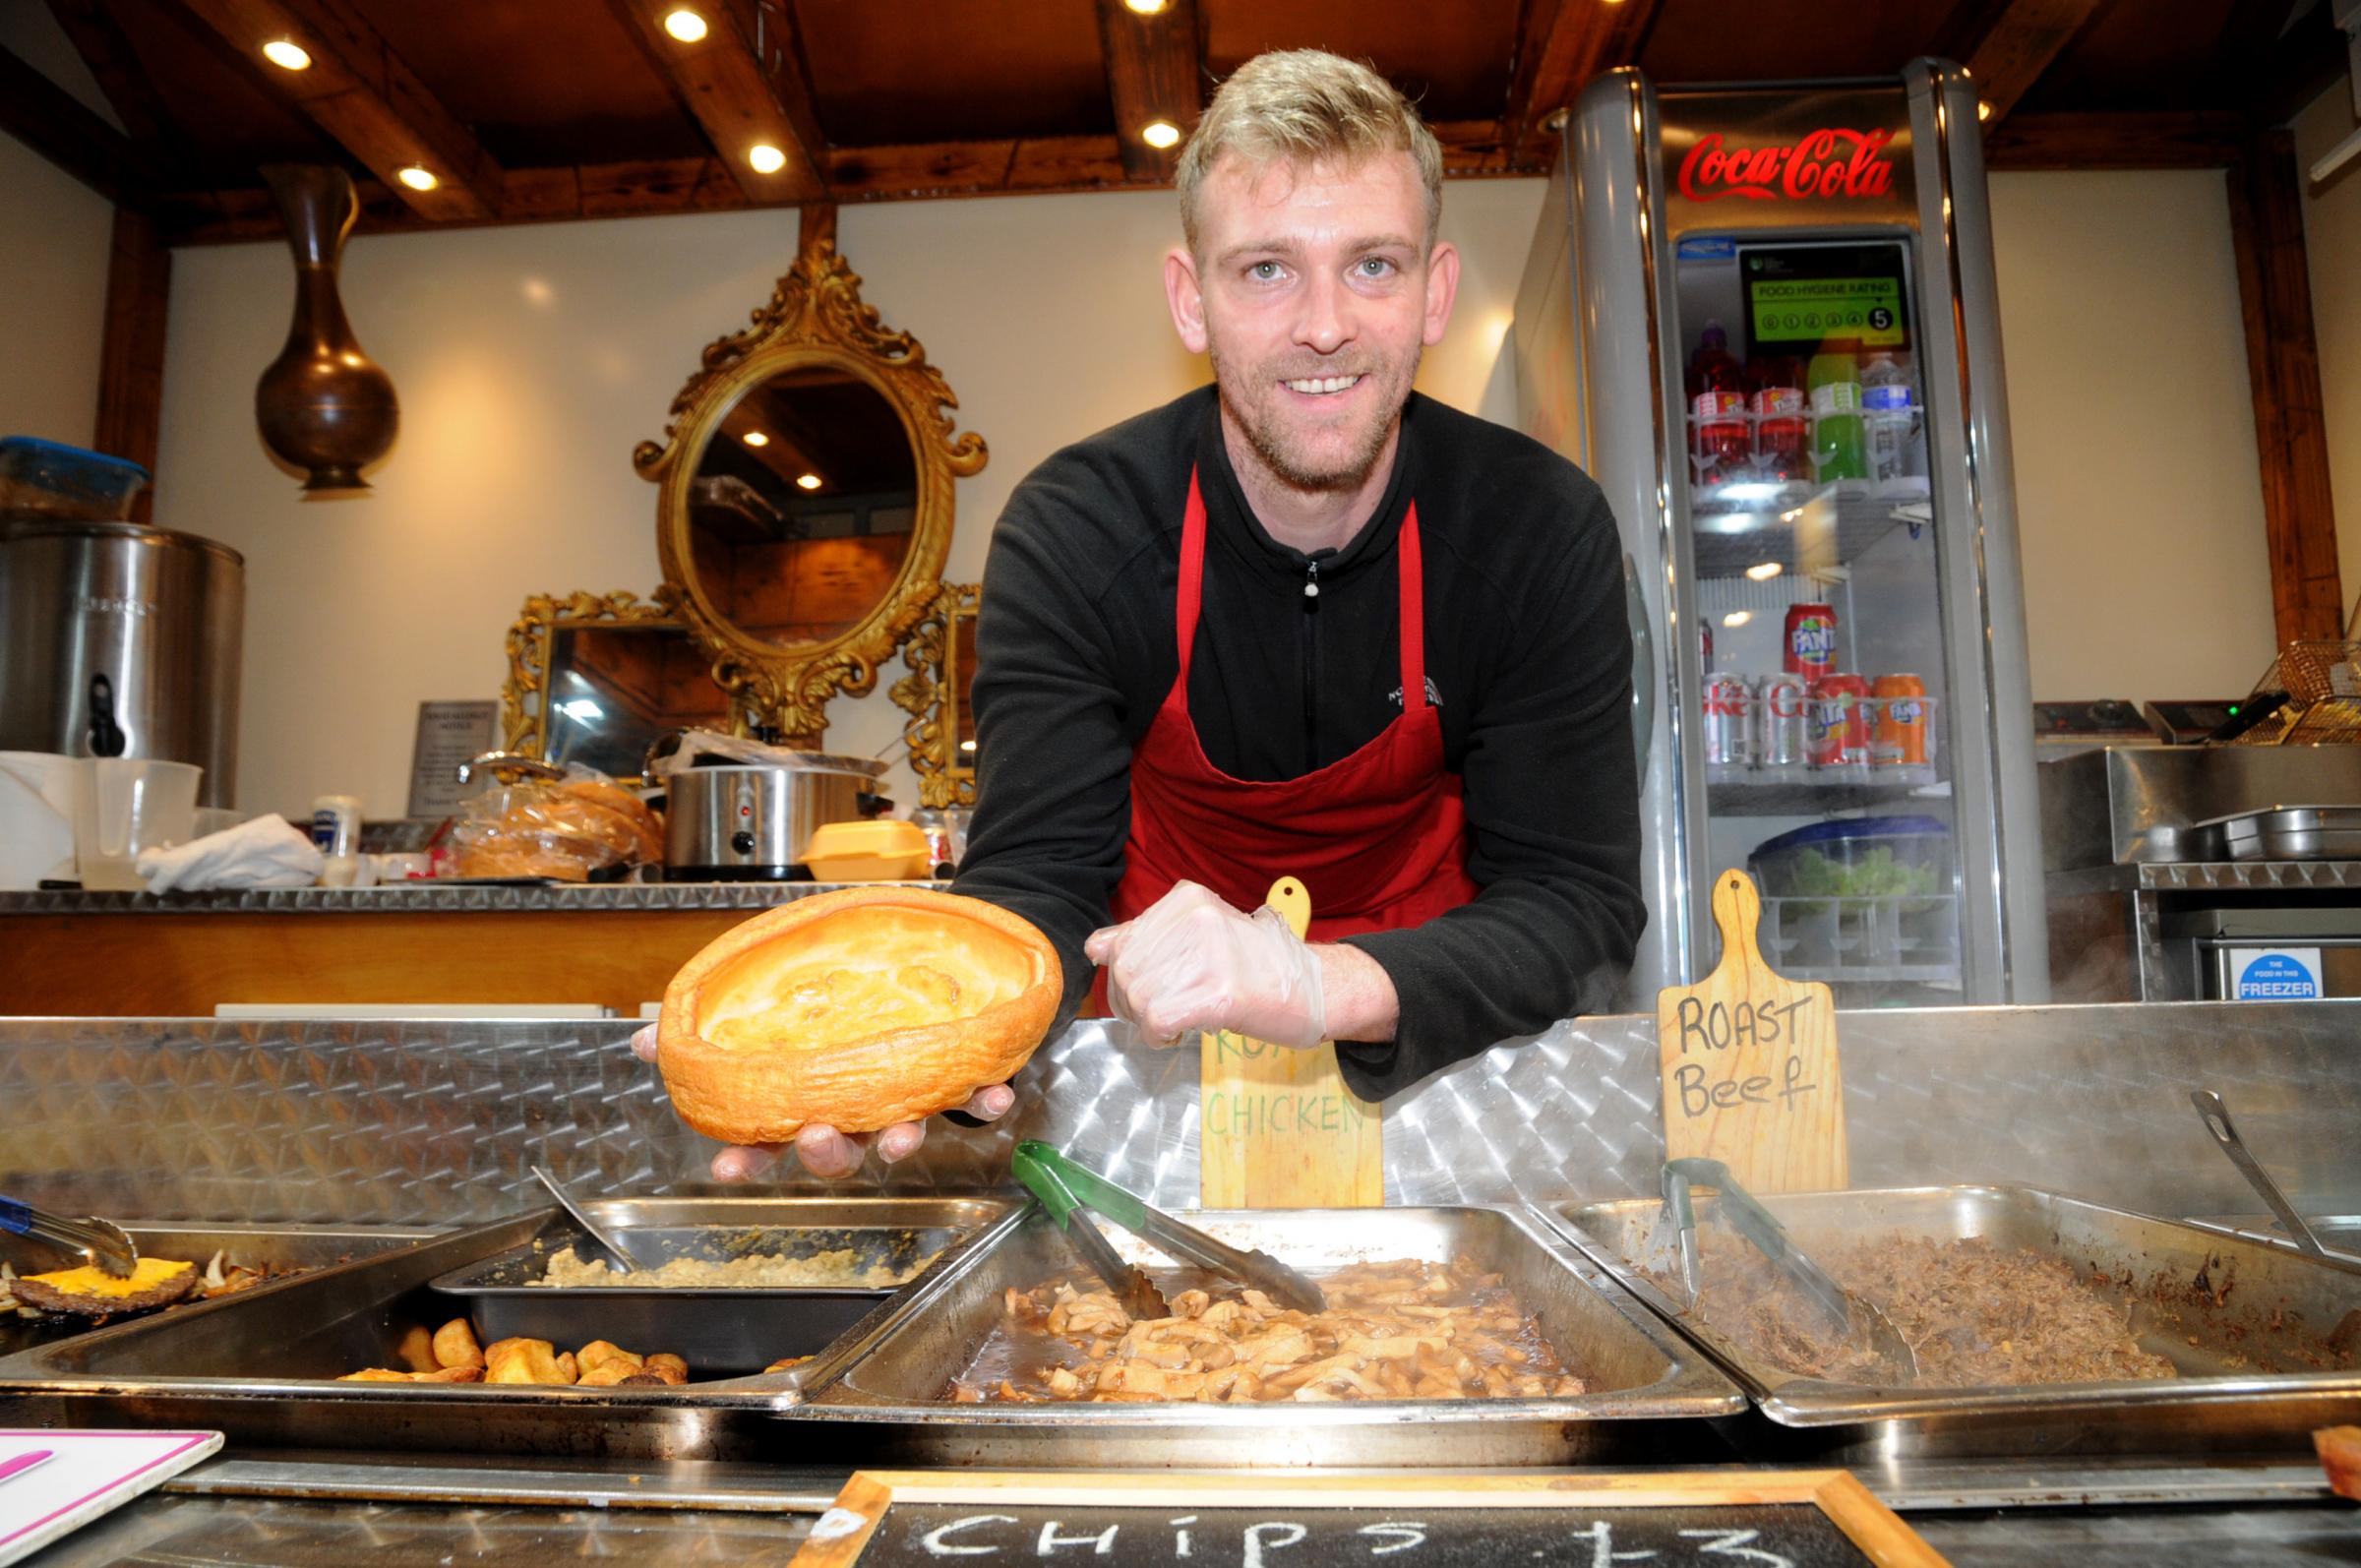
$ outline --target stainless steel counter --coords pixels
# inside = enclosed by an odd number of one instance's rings
[[[355,914],[359,913],[757,910],[857,884],[808,882],[695,882],[523,885],[422,882],[392,883],[365,889],[318,887],[164,894],[70,890],[0,892],[0,915],[243,914]],[[944,889],[946,881],[925,881],[894,884]]]
[[[88,1568],[118,1562],[341,1568],[364,1554],[398,1568],[435,1563],[555,1564],[601,1556],[644,1564],[782,1563],[791,1557],[846,1477],[843,1471],[695,1465],[550,1471],[472,1464],[463,1472],[406,1463],[335,1467],[225,1456],[60,1542],[39,1560],[48,1568]],[[2313,1467],[2224,1465],[2182,1470],[2131,1465],[2031,1470],[2018,1464],[1958,1464],[1862,1470],[1861,1479],[1956,1564],[2206,1565],[2361,1559],[2361,1509],[2328,1497]]]

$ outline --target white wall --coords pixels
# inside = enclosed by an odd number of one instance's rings
[[[2338,537],[2339,561],[2348,619],[2361,590],[2361,157],[2347,163],[2324,186],[2314,187],[2304,176],[2306,240]],[[2356,128],[2351,84],[2341,79],[2305,110],[2295,123],[2298,163],[2303,170]]]
[[[0,435],[25,435],[88,446],[94,430],[112,216],[111,204],[6,134],[0,134]]]
[[[2032,694],[2037,699],[2195,697],[2242,694],[2267,668],[2275,645],[2252,402],[2223,175],[2214,170],[2121,173],[2002,173],[1990,185],[2029,633]]]
[[[347,251],[344,293],[362,342],[393,374],[404,403],[404,435],[365,499],[305,502],[258,444],[249,392],[285,332],[288,263],[276,244],[176,252],[157,518],[243,549],[250,571],[240,804],[296,811],[325,790],[357,790],[374,815],[402,810],[417,702],[496,695],[505,671],[502,635],[529,592],[654,586],[653,490],[630,469],[632,445],[661,433],[665,407],[705,340],[739,326],[794,253],[794,214],[760,211],[360,239]],[[1992,195],[2037,696],[2237,693],[2269,662],[2273,635],[2250,399],[2220,174],[2001,174]],[[1169,195],[1144,193],[887,205],[844,210],[840,242],[889,324],[916,333],[962,399],[957,421],[990,443],[990,466],[960,486],[950,575],[977,578],[992,518],[1028,469],[1061,444],[1181,392],[1205,374],[1171,336],[1156,263],[1176,228]],[[1467,260],[1459,319],[1421,376],[1428,392],[1510,421],[1514,389],[1499,348],[1543,186],[1520,180],[1452,184],[1445,222]],[[2355,282],[2315,229],[2313,259],[2341,491],[2354,498]],[[868,754],[893,746],[903,717],[880,694],[831,708],[830,748]],[[2361,498],[2343,507],[2349,575],[2361,581]],[[2352,225],[2351,206],[2314,205],[2316,221]]]
[[[667,406],[706,341],[742,326],[796,249],[793,212],[754,212],[363,238],[347,248],[342,291],[361,343],[394,377],[404,412],[401,438],[362,498],[307,501],[261,448],[250,407],[252,383],[280,346],[291,302],[290,264],[275,243],[176,252],[155,520],[225,541],[244,552],[249,570],[239,804],[250,810],[307,810],[315,793],[356,791],[373,816],[403,810],[417,702],[497,695],[506,670],[503,636],[528,593],[577,589],[649,591],[657,581],[653,489],[630,468],[633,445],[661,435]],[[959,395],[958,424],[987,438],[990,465],[959,485],[950,576],[979,578],[990,524],[1022,475],[1059,446],[1181,392],[1206,375],[1174,339],[1163,300],[1158,259],[1178,234],[1172,196],[1147,193],[884,205],[843,210],[839,243],[889,325],[913,332]],[[1446,192],[1445,228],[1467,258],[1454,333],[1429,355],[1420,385],[1445,400],[1510,421],[1514,394],[1499,348],[1543,186],[1527,180],[1456,183]],[[879,693],[831,706],[830,749],[867,754],[894,746],[904,715]],[[905,771],[896,798],[916,799]]]

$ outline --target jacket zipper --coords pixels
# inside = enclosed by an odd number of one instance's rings
[[[1304,766],[1307,771],[1318,767],[1316,745],[1317,666],[1316,617],[1319,606],[1319,562],[1308,560],[1302,598],[1302,660]]]

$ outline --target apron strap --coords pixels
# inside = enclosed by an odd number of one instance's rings
[[[1415,500],[1408,507],[1398,542],[1399,643],[1404,714],[1421,711],[1427,707],[1423,638],[1423,560]]]
[[[1205,548],[1206,515],[1200,493],[1197,471],[1192,463],[1184,513],[1176,605],[1176,614],[1179,650],[1179,680],[1177,690],[1184,704],[1188,686],[1194,637],[1201,608],[1202,568]]]
[[[1398,540],[1398,637],[1404,712],[1423,711],[1427,707],[1424,673],[1423,558],[1415,501],[1409,505]],[[1179,675],[1178,690],[1185,703],[1194,640],[1202,604],[1202,573],[1206,536],[1206,516],[1196,469],[1192,466],[1183,519],[1176,602]]]

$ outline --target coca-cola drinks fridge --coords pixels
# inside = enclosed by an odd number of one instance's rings
[[[1650,926],[1622,1001],[1645,1011],[1662,986],[1699,981],[1719,958],[1709,888],[1722,868],[1749,867],[1765,896],[1762,941],[1775,968],[1834,984],[1840,1004],[2043,1001],[2047,951],[2016,519],[1976,94],[1963,70],[1922,60],[1889,81],[1681,90],[1622,70],[1594,81],[1572,112],[1520,296],[1513,337],[1522,423],[1598,477],[1616,513],[1626,549]],[[1792,832],[1818,821],[1887,817],[1831,834]],[[1807,720],[1843,709],[1841,747]],[[1697,657],[1711,634],[1717,686]],[[1738,729],[1738,692],[1753,721]]]

